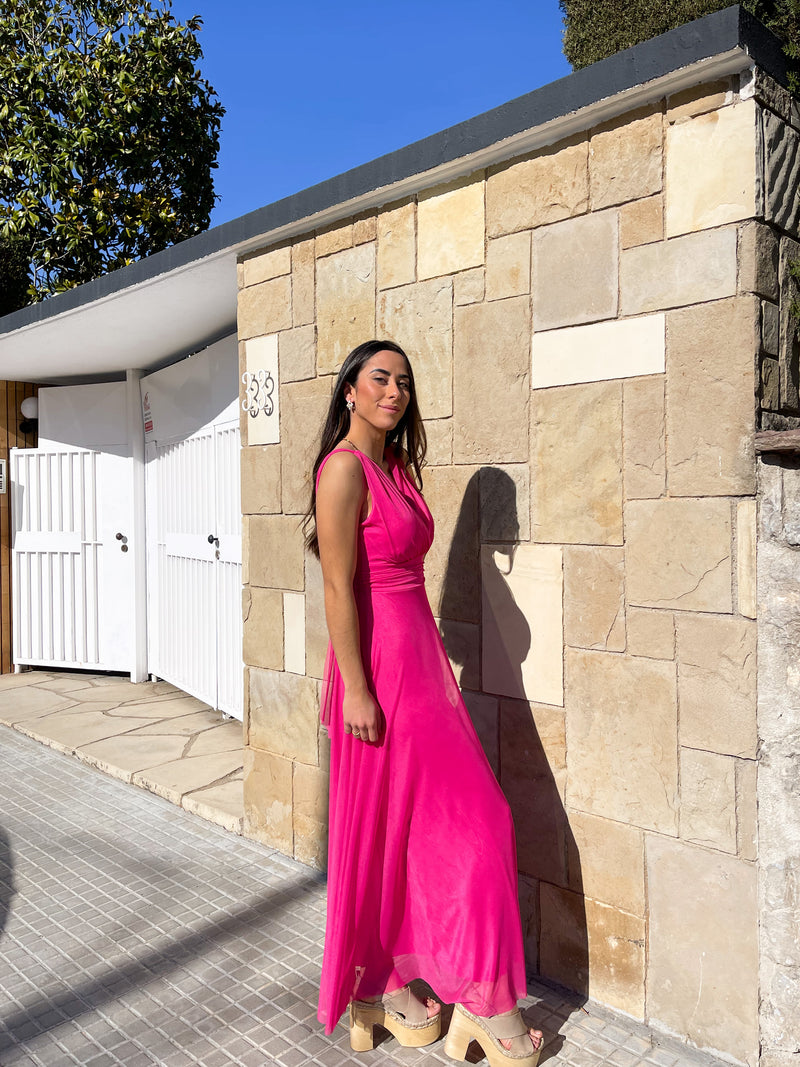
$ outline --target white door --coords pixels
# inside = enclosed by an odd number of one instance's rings
[[[13,656],[15,664],[74,667],[127,672],[133,668],[135,635],[132,625],[134,594],[131,531],[134,499],[129,457],[89,449],[51,448],[11,450]]]

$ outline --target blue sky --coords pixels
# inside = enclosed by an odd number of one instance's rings
[[[221,199],[210,221],[217,225],[454,124],[565,75],[571,71],[561,51],[562,16],[557,0],[407,0],[402,4],[345,0],[339,3],[311,0],[277,3],[272,0],[173,0],[173,14],[182,20],[195,13],[202,16],[203,71],[226,107],[215,184]]]

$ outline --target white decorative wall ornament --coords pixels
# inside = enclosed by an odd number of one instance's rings
[[[278,350],[277,334],[245,341],[245,370],[241,377],[241,408],[247,415],[247,444],[271,444],[280,442]]]

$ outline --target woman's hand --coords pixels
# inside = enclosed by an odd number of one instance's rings
[[[349,694],[345,692],[342,709],[345,733],[351,733],[354,737],[363,741],[376,742],[380,737],[382,726],[382,715],[381,710],[367,689],[355,694]]]

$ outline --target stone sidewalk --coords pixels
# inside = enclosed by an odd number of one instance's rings
[[[403,1050],[389,1037],[371,1053],[352,1055],[344,1026],[327,1038],[314,1017],[324,924],[325,885],[318,873],[177,807],[156,794],[136,788],[0,725],[0,1066],[5,1067],[211,1067],[264,1065],[338,1067],[429,1063],[450,1064],[441,1041],[426,1050]],[[526,1012],[529,1022],[544,1029],[547,1043],[540,1063],[559,1067],[680,1067],[716,1063],[589,1002],[584,1009],[543,986],[533,985]]]
[[[166,682],[132,684],[127,678],[111,675],[30,670],[17,674],[0,675],[0,722],[63,753],[71,755],[119,779],[147,789],[234,832],[241,833],[243,820],[243,724],[230,719]]]

